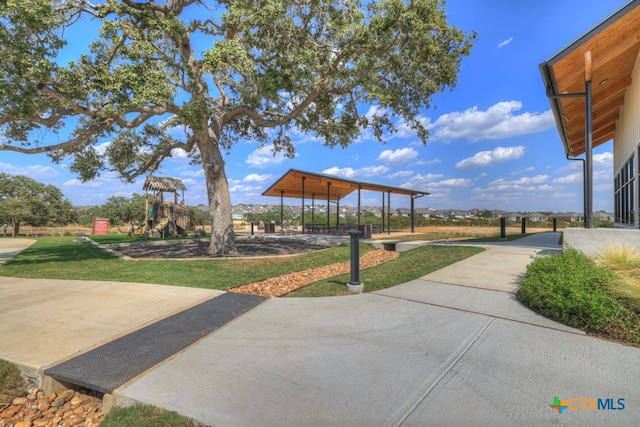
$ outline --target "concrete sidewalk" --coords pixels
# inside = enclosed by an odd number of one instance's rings
[[[324,426],[525,425],[636,425],[640,417],[639,350],[586,336],[580,332],[541,317],[521,305],[510,291],[494,289],[497,282],[513,290],[513,273],[522,274],[531,255],[544,249],[557,248],[558,233],[547,233],[504,245],[456,264],[455,275],[458,282],[473,278],[472,287],[449,283],[451,276],[437,272],[415,281],[372,294],[344,297],[299,299],[283,298],[268,301],[147,374],[116,391],[116,400],[121,403],[144,402],[188,415],[210,426]],[[625,405],[624,410],[568,410],[561,414],[549,408],[556,396],[578,408],[582,401],[573,398],[594,398]],[[499,266],[511,266],[507,276]],[[480,288],[486,282],[491,289]]]
[[[269,300],[113,392],[117,403],[143,402],[173,410],[212,426],[307,426],[542,425],[636,425],[640,415],[640,350],[594,338],[539,316],[518,303],[513,292],[519,277],[534,253],[557,248],[558,233],[544,233],[513,242],[488,245],[485,252],[414,281],[374,293],[332,298],[282,298]],[[215,291],[152,285],[47,281],[0,278],[0,356],[42,367],[75,354],[115,336],[216,295]],[[550,407],[556,395],[570,407],[561,414]],[[589,410],[588,399],[601,399],[603,410]],[[64,297],[56,294],[71,287],[75,291]],[[65,348],[46,354],[58,342]]]

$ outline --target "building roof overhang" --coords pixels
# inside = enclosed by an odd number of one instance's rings
[[[632,0],[544,63],[540,64],[540,69],[561,139],[567,156],[576,156],[585,153],[585,53],[590,52],[591,58],[592,104],[592,132],[593,148],[613,139],[626,91],[631,83],[631,77],[640,49],[640,0]]]
[[[313,197],[320,198],[327,200],[338,200],[343,198],[358,189],[386,193],[398,194],[412,196],[416,197],[431,194],[427,192],[355,180],[325,174],[310,172],[294,169],[290,169],[261,195],[266,196],[272,196],[292,198],[309,198]],[[303,191],[303,181],[304,183],[304,194]]]

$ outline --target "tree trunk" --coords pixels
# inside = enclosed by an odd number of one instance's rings
[[[19,233],[20,221],[12,221],[12,237],[15,237],[19,235]]]
[[[210,254],[225,255],[233,255],[237,254],[232,216],[232,209],[228,182],[226,177],[224,161],[217,145],[213,143],[204,131],[202,136],[199,140],[198,146],[202,159],[202,164],[206,181],[208,199],[212,230],[210,243],[208,251]]]

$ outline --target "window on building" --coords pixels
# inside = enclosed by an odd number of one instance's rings
[[[635,155],[632,155],[624,164],[616,174],[614,181],[614,212],[617,223],[629,225],[634,225],[636,216],[635,207],[636,188],[638,187],[636,178]]]

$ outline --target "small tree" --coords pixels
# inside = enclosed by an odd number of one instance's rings
[[[174,149],[184,149],[204,170],[212,227],[210,253],[235,253],[230,193],[222,154],[240,140],[252,140],[261,145],[271,141],[275,150],[295,155],[289,135],[292,128],[322,139],[327,147],[348,146],[363,129],[370,129],[379,141],[386,131],[395,131],[396,118],[413,129],[426,144],[428,132],[419,114],[429,106],[433,94],[454,86],[462,58],[469,53],[473,36],[447,24],[443,0],[314,1],[244,0],[229,2],[193,0],[140,1],[128,0],[93,3],[86,0],[7,0],[0,2],[0,149],[26,153],[47,153],[56,161],[72,158],[71,170],[86,182],[105,170],[117,171],[126,181],[155,170]],[[62,59],[69,27],[86,25],[89,17],[101,31],[85,53],[64,65]],[[110,141],[106,154],[97,152],[96,143]],[[364,115],[371,104],[376,107],[376,114]],[[183,135],[170,134],[167,129],[183,129]]]
[[[138,224],[144,221],[145,217],[145,196],[134,193],[130,199],[122,196],[111,196],[100,208],[101,215],[109,219],[110,223],[116,226],[121,233],[120,225],[128,225],[131,229],[135,229]]]
[[[58,188],[52,185],[45,185],[25,176],[16,176],[0,173],[0,222],[11,224],[13,236],[18,235],[21,222],[35,226],[54,225],[65,225],[77,221],[77,214],[70,202],[66,199]]]

